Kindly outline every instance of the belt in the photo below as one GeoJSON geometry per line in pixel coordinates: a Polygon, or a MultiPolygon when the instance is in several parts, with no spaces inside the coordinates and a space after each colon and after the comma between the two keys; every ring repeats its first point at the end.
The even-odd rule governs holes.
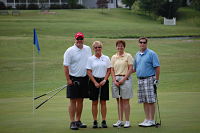
{"type": "MultiPolygon", "coordinates": [[[[114,75],[117,76],[126,76],[124,75],[114,75]]],[[[128,80],[129,80],[129,78],[125,79],[128,80]]]]}
{"type": "Polygon", "coordinates": [[[124,75],[114,75],[117,76],[126,76],[124,75]]]}
{"type": "Polygon", "coordinates": [[[153,76],[141,77],[136,77],[139,79],[147,79],[147,78],[155,76],[156,75],[151,75],[153,76]]]}
{"type": "Polygon", "coordinates": [[[95,77],[94,76],[95,80],[101,81],[105,79],[104,78],[100,78],[95,77]]]}
{"type": "Polygon", "coordinates": [[[83,77],[79,77],[71,76],[70,74],[70,78],[75,79],[83,79],[89,77],[87,75],[83,77]]]}

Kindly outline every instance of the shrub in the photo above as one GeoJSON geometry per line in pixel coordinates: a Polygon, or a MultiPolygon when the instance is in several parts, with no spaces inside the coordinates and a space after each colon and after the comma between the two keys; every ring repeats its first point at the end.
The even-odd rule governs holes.
{"type": "Polygon", "coordinates": [[[144,11],[149,13],[149,15],[152,13],[154,13],[159,16],[165,17],[169,19],[174,18],[172,17],[176,17],[178,8],[182,5],[182,0],[174,0],[170,2],[169,0],[137,0],[139,1],[139,5],[140,9],[143,9],[144,11]]]}
{"type": "Polygon", "coordinates": [[[75,9],[77,4],[78,0],[68,0],[67,2],[70,9],[75,9]]]}
{"type": "Polygon", "coordinates": [[[8,6],[5,8],[9,10],[12,9],[14,8],[11,6],[8,6]]]}
{"type": "Polygon", "coordinates": [[[36,10],[39,9],[38,5],[36,4],[29,4],[28,7],[28,9],[32,10],[36,10]]]}
{"type": "Polygon", "coordinates": [[[158,7],[157,13],[160,17],[161,16],[165,17],[169,19],[173,19],[172,18],[177,16],[177,11],[180,6],[177,2],[179,1],[174,1],[176,2],[166,2],[161,5],[159,9],[158,7]]]}
{"type": "Polygon", "coordinates": [[[192,0],[192,7],[195,9],[200,11],[200,0],[192,0]]]}
{"type": "Polygon", "coordinates": [[[86,8],[82,5],[78,4],[75,6],[75,9],[81,9],[86,8]]]}
{"type": "Polygon", "coordinates": [[[156,20],[160,22],[162,25],[164,22],[164,18],[161,16],[159,16],[159,18],[158,16],[156,20]]]}
{"type": "Polygon", "coordinates": [[[16,7],[16,9],[20,9],[25,10],[26,8],[26,4],[17,4],[16,7]]]}
{"type": "Polygon", "coordinates": [[[69,9],[69,8],[68,4],[62,4],[62,9],[69,9]]]}
{"type": "Polygon", "coordinates": [[[61,9],[62,7],[62,5],[55,4],[51,4],[53,5],[50,5],[50,9],[61,9]]]}
{"type": "Polygon", "coordinates": [[[5,4],[3,4],[5,3],[0,1],[0,10],[5,10],[6,8],[5,4]]]}

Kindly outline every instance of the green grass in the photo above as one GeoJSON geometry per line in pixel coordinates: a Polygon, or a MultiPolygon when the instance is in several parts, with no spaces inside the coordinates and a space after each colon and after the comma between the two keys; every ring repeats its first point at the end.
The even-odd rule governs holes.
{"type": "Polygon", "coordinates": [[[199,28],[200,24],[200,16],[199,12],[194,11],[196,10],[192,10],[189,8],[180,8],[178,14],[178,22],[179,20],[181,24],[182,23],[198,26],[199,28]]]}
{"type": "Polygon", "coordinates": [[[0,36],[31,36],[34,26],[40,33],[40,35],[51,36],[62,36],[69,37],[73,36],[75,32],[82,31],[86,34],[86,37],[91,38],[108,38],[131,37],[147,36],[149,37],[172,36],[177,36],[200,35],[200,28],[199,23],[200,17],[200,12],[194,11],[188,8],[180,9],[180,13],[179,18],[176,26],[166,26],[148,16],[138,15],[126,9],[117,9],[105,10],[103,14],[100,9],[94,9],[68,10],[51,10],[52,12],[56,12],[56,14],[41,14],[40,11],[22,11],[21,16],[0,16],[0,30],[1,28],[0,36]],[[195,14],[195,17],[189,16],[187,12],[191,12],[191,14],[195,14]],[[194,20],[196,22],[191,22],[194,20]],[[187,18],[184,17],[187,16],[187,18]]]}
{"type": "MultiPolygon", "coordinates": [[[[35,133],[52,133],[57,132],[64,133],[68,132],[69,133],[74,132],[69,129],[69,118],[67,110],[67,103],[64,96],[64,92],[50,101],[34,113],[32,113],[32,103],[30,98],[17,98],[1,99],[0,103],[1,107],[1,115],[0,120],[1,128],[1,132],[6,133],[28,133],[26,132],[35,133]]],[[[200,106],[197,101],[200,95],[199,91],[194,93],[190,92],[185,93],[183,92],[167,92],[163,93],[159,93],[159,98],[160,108],[162,120],[162,128],[141,128],[136,125],[142,121],[144,116],[143,113],[142,106],[136,103],[136,98],[131,100],[131,117],[132,127],[128,129],[119,128],[119,133],[130,133],[134,132],[141,133],[154,133],[152,132],[161,133],[180,133],[178,132],[189,133],[187,132],[194,133],[199,132],[200,130],[199,124],[200,120],[199,112],[200,106]]],[[[92,129],[92,121],[91,106],[91,102],[85,99],[84,110],[82,115],[82,119],[88,126],[88,128],[77,131],[86,133],[93,132],[97,133],[104,132],[114,133],[118,132],[118,128],[113,128],[112,125],[117,119],[116,105],[114,99],[111,99],[108,103],[108,109],[107,120],[109,127],[108,129],[92,129]]]]}
{"type": "MultiPolygon", "coordinates": [[[[115,45],[116,39],[111,39],[135,35],[158,36],[191,35],[200,35],[198,22],[192,23],[191,15],[182,16],[178,19],[177,26],[164,26],[148,17],[136,15],[129,11],[124,9],[105,11],[103,16],[100,10],[90,9],[92,10],[55,10],[57,15],[42,15],[37,11],[22,11],[22,16],[0,16],[0,105],[1,109],[0,114],[0,131],[3,133],[52,133],[57,132],[61,133],[72,132],[69,128],[69,116],[67,111],[68,101],[65,97],[65,91],[61,92],[38,110],[32,111],[32,94],[33,96],[32,79],[33,56],[32,31],[33,27],[37,28],[41,51],[39,56],[36,52],[35,60],[36,66],[35,95],[39,95],[65,84],[66,82],[63,70],[63,54],[67,48],[73,44],[73,34],[78,31],[83,31],[86,36],[85,43],[91,46],[92,42],[96,40],[102,41],[104,45],[102,52],[110,57],[116,52],[115,45]]],[[[134,97],[131,101],[131,119],[132,127],[128,129],[119,129],[120,133],[126,132],[149,133],[175,133],[179,132],[186,133],[193,133],[200,132],[200,114],[199,116],[200,105],[198,102],[200,95],[200,61],[200,39],[184,39],[180,40],[164,39],[149,39],[149,47],[158,53],[161,64],[161,68],[160,83],[158,92],[161,115],[163,124],[161,128],[141,128],[136,125],[144,119],[143,106],[137,103],[137,82],[136,75],[133,74],[134,97]]],[[[110,100],[107,104],[108,110],[107,118],[109,129],[99,129],[95,130],[91,128],[92,124],[91,101],[85,99],[82,119],[86,124],[90,127],[76,132],[91,132],[98,133],[102,132],[117,133],[118,129],[112,128],[112,124],[117,121],[116,102],[110,95],[110,100]]],[[[125,41],[127,42],[126,51],[133,55],[138,51],[137,40],[131,39],[125,41]]],[[[183,15],[189,12],[200,13],[187,8],[180,10],[183,15]]],[[[35,105],[39,104],[42,99],[35,102],[35,105]]]]}

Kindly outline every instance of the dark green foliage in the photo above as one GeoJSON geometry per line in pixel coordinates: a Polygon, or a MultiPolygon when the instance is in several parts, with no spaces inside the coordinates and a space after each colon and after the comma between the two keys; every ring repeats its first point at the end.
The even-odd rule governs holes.
{"type": "Polygon", "coordinates": [[[17,4],[16,6],[16,10],[17,9],[25,10],[26,8],[26,4],[17,4]]]}
{"type": "Polygon", "coordinates": [[[179,2],[177,1],[173,2],[166,2],[159,7],[161,8],[158,8],[157,14],[160,16],[167,17],[165,18],[172,19],[174,17],[176,17],[177,11],[180,5],[176,2],[179,2]]]}
{"type": "Polygon", "coordinates": [[[5,3],[0,1],[0,10],[5,10],[6,8],[5,4],[3,4],[5,3]]]}
{"type": "Polygon", "coordinates": [[[181,6],[186,7],[187,5],[187,0],[182,0],[181,5],[181,6]]]}
{"type": "Polygon", "coordinates": [[[28,7],[28,9],[32,10],[36,10],[39,9],[38,5],[36,4],[29,4],[28,7]]]}
{"type": "Polygon", "coordinates": [[[130,11],[133,4],[136,0],[122,0],[122,3],[126,5],[126,7],[130,8],[129,9],[130,11]]]}
{"type": "Polygon", "coordinates": [[[200,11],[200,0],[192,0],[192,7],[195,9],[200,11]]]}
{"type": "Polygon", "coordinates": [[[75,9],[77,5],[78,0],[68,0],[67,2],[70,9],[75,9]]]}
{"type": "Polygon", "coordinates": [[[174,17],[176,17],[177,12],[178,8],[182,5],[182,0],[172,0],[170,3],[169,0],[138,0],[140,1],[139,3],[139,7],[150,14],[150,13],[154,13],[159,16],[165,17],[170,19],[174,17]]]}
{"type": "Polygon", "coordinates": [[[50,7],[50,9],[61,9],[62,7],[62,5],[56,4],[52,4],[50,7]]]}
{"type": "Polygon", "coordinates": [[[157,12],[157,11],[164,2],[164,0],[138,0],[140,1],[139,4],[140,8],[144,10],[145,12],[149,12],[149,13],[153,12],[157,12]]]}
{"type": "Polygon", "coordinates": [[[77,4],[75,7],[75,9],[84,9],[85,7],[83,5],[77,4]]]}

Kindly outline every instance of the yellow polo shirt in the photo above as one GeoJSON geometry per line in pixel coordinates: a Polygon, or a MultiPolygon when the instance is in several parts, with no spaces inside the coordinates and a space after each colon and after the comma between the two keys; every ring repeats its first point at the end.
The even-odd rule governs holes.
{"type": "Polygon", "coordinates": [[[128,70],[128,65],[132,65],[133,63],[133,56],[132,58],[131,54],[124,52],[125,53],[121,56],[118,55],[118,53],[112,56],[111,61],[111,67],[115,68],[114,69],[115,75],[126,75],[126,74],[128,70]]]}

